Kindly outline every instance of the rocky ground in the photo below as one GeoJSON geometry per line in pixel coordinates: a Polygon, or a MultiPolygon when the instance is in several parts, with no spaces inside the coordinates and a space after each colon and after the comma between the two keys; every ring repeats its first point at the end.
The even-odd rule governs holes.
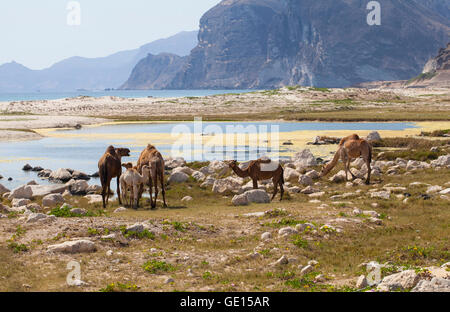
{"type": "Polygon", "coordinates": [[[303,150],[284,163],[286,190],[284,201],[270,201],[272,181],[261,181],[259,190],[253,190],[249,179],[237,178],[223,162],[187,163],[182,159],[167,159],[168,209],[149,210],[149,205],[144,199],[138,211],[122,207],[115,201],[104,211],[101,206],[98,186],[90,186],[84,181],[90,177],[75,170],[62,169],[52,172],[39,167],[25,166],[23,170],[35,170],[39,178],[52,180],[52,186],[41,186],[33,181],[14,190],[8,190],[0,185],[2,200],[0,207],[0,291],[266,291],[450,291],[450,252],[449,248],[450,192],[450,146],[447,141],[432,141],[434,161],[393,157],[377,149],[372,166],[372,184],[365,186],[363,179],[367,169],[360,158],[352,164],[356,180],[346,181],[340,164],[325,178],[319,179],[320,161],[308,150],[303,150]],[[81,276],[73,273],[79,263],[81,276]],[[68,285],[67,276],[74,282],[68,285]]]}

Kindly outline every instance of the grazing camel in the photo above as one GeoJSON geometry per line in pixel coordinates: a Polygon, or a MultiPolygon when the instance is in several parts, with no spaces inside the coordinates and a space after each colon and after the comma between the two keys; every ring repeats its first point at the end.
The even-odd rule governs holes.
{"type": "MultiPolygon", "coordinates": [[[[160,152],[153,145],[149,144],[148,145],[141,154],[138,161],[137,166],[139,172],[142,173],[142,169],[146,164],[150,169],[150,177],[148,180],[149,192],[150,196],[151,208],[155,210],[159,190],[158,189],[158,178],[161,184],[164,207],[167,207],[166,199],[165,194],[166,194],[164,181],[164,177],[165,163],[163,158],[160,152]],[[155,189],[155,198],[153,201],[153,185],[155,189]]],[[[141,197],[144,189],[142,184],[139,194],[139,198],[141,197]]]]}
{"type": "Polygon", "coordinates": [[[127,169],[125,173],[121,175],[120,179],[120,183],[122,190],[123,201],[131,207],[135,209],[137,208],[139,191],[140,187],[148,181],[150,174],[150,168],[147,166],[143,166],[142,171],[142,175],[137,171],[137,167],[133,167],[131,163],[123,164],[121,165],[127,169]]]}
{"type": "Polygon", "coordinates": [[[336,165],[341,158],[344,163],[346,175],[346,180],[348,180],[348,172],[350,171],[353,179],[357,178],[350,170],[350,162],[353,160],[362,156],[366,164],[368,171],[366,182],[368,186],[370,183],[371,173],[372,147],[369,142],[363,139],[360,139],[358,135],[354,134],[352,136],[342,139],[339,148],[334,157],[333,160],[324,166],[321,172],[320,177],[327,175],[336,165]]]}
{"type": "Polygon", "coordinates": [[[104,154],[99,161],[98,165],[99,171],[99,175],[102,187],[102,194],[103,208],[106,208],[109,200],[110,192],[110,186],[111,180],[115,177],[117,177],[117,192],[120,205],[121,203],[120,188],[119,181],[122,171],[121,161],[122,157],[130,157],[130,150],[125,148],[114,148],[113,146],[109,146],[104,154]]]}
{"type": "Polygon", "coordinates": [[[280,188],[280,201],[282,200],[284,192],[284,170],[278,162],[274,162],[269,159],[258,159],[250,162],[247,168],[243,170],[238,166],[236,160],[225,161],[229,166],[238,176],[243,178],[250,177],[253,181],[253,188],[258,190],[258,181],[263,180],[272,179],[274,187],[274,192],[272,197],[272,201],[278,193],[278,185],[280,188]]]}

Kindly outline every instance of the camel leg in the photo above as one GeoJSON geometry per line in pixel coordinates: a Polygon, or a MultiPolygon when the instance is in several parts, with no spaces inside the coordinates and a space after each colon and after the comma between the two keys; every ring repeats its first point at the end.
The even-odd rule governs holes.
{"type": "Polygon", "coordinates": [[[253,189],[258,189],[258,180],[257,179],[253,179],[253,189]]]}
{"type": "Polygon", "coordinates": [[[366,159],[366,164],[368,171],[367,179],[365,183],[367,184],[365,185],[369,185],[370,184],[371,174],[371,165],[369,159],[366,159]]]}
{"type": "Polygon", "coordinates": [[[160,175],[160,178],[162,193],[164,206],[162,207],[166,208],[168,207],[166,202],[166,198],[165,194],[166,194],[165,190],[164,179],[164,174],[163,171],[160,175]]]}
{"type": "Polygon", "coordinates": [[[133,198],[133,209],[134,207],[137,211],[138,205],[138,198],[139,188],[137,186],[133,186],[133,194],[132,192],[133,198]]]}
{"type": "Polygon", "coordinates": [[[347,166],[348,170],[349,171],[351,175],[353,180],[355,180],[357,178],[350,169],[351,159],[349,158],[347,162],[347,166]]]}
{"type": "Polygon", "coordinates": [[[273,179],[272,182],[273,180],[274,190],[273,195],[271,201],[273,201],[273,200],[277,194],[278,192],[278,182],[274,177],[273,179]]]}
{"type": "Polygon", "coordinates": [[[154,182],[155,186],[155,196],[154,203],[152,203],[152,209],[155,209],[157,204],[157,199],[159,191],[158,188],[157,181],[157,177],[154,182]]]}
{"type": "Polygon", "coordinates": [[[284,188],[283,183],[281,178],[279,182],[280,188],[280,201],[282,201],[284,193],[284,188]]]}
{"type": "Polygon", "coordinates": [[[106,200],[105,202],[106,196],[106,192],[107,188],[106,185],[104,186],[102,186],[102,191],[101,195],[102,195],[103,208],[106,209],[106,200]]]}
{"type": "Polygon", "coordinates": [[[119,203],[119,205],[122,205],[122,203],[120,189],[120,175],[118,175],[117,180],[117,192],[119,203]]]}
{"type": "Polygon", "coordinates": [[[152,195],[153,189],[153,183],[151,178],[149,178],[149,190],[150,202],[152,210],[153,208],[153,193],[152,195]]]}

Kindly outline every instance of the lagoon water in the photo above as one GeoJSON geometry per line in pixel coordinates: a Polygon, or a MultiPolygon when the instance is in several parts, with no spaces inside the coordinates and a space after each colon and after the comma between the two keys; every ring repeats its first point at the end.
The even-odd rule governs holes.
{"type": "MultiPolygon", "coordinates": [[[[45,133],[48,137],[34,141],[0,143],[0,174],[5,177],[0,183],[11,189],[35,179],[40,184],[49,183],[44,180],[40,180],[35,172],[25,172],[20,169],[28,162],[31,166],[40,166],[46,169],[71,168],[90,174],[97,171],[97,162],[109,144],[118,147],[128,147],[131,151],[131,157],[123,160],[136,162],[143,148],[149,143],[154,144],[162,153],[166,157],[171,156],[173,143],[181,138],[178,136],[172,137],[171,133],[176,126],[185,133],[194,132],[194,122],[183,122],[181,123],[148,123],[110,124],[94,127],[86,127],[79,130],[53,130],[45,133]],[[12,177],[13,181],[6,181],[8,177],[12,177]]],[[[278,130],[281,138],[293,138],[299,133],[305,133],[312,139],[311,133],[324,130],[341,131],[358,131],[387,130],[400,131],[417,127],[414,123],[343,123],[309,122],[203,122],[201,130],[204,134],[205,141],[215,136],[209,131],[218,130],[225,132],[227,127],[241,125],[241,129],[235,127],[236,133],[245,133],[257,129],[278,130]]],[[[232,157],[244,161],[252,151],[258,156],[279,154],[281,158],[305,146],[284,146],[281,141],[279,146],[260,151],[256,146],[242,145],[231,146],[232,157]]],[[[224,146],[217,146],[207,152],[202,152],[192,155],[194,160],[202,161],[207,160],[224,159],[224,146]]],[[[89,183],[99,184],[99,179],[92,179],[89,183]]],[[[197,150],[202,147],[193,145],[192,149],[197,150]]]]}
{"type": "Polygon", "coordinates": [[[147,97],[164,98],[196,97],[233,93],[242,93],[251,92],[257,90],[113,90],[111,91],[83,91],[61,92],[45,92],[23,93],[0,93],[0,102],[19,101],[46,100],[51,100],[68,98],[72,98],[80,96],[100,97],[107,96],[112,96],[126,98],[143,98],[147,97]]]}

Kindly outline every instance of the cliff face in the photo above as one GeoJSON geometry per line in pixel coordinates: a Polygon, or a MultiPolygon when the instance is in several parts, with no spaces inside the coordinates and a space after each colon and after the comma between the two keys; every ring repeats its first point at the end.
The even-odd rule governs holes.
{"type": "Polygon", "coordinates": [[[366,8],[368,1],[356,0],[225,0],[206,13],[200,21],[199,44],[191,53],[184,67],[166,87],[179,89],[192,88],[269,88],[296,84],[335,87],[347,86],[366,81],[407,79],[420,73],[425,63],[434,52],[450,40],[450,24],[449,20],[410,0],[381,0],[382,11],[381,26],[369,26],[366,21],[366,17],[369,12],[366,8]]]}
{"type": "Polygon", "coordinates": [[[173,80],[175,76],[187,61],[187,57],[181,57],[174,54],[163,53],[156,55],[149,54],[136,65],[132,72],[130,77],[126,83],[119,88],[124,89],[133,89],[137,90],[142,89],[161,89],[168,85],[173,80]]]}

